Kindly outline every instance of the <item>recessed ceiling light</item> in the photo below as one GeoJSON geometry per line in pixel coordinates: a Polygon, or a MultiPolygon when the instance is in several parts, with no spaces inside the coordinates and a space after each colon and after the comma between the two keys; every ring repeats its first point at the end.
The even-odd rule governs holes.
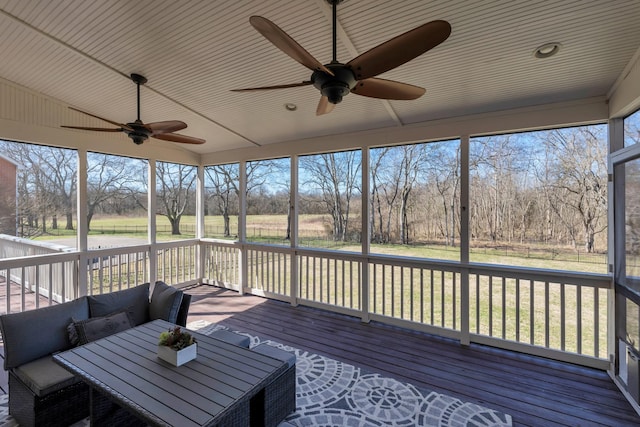
{"type": "Polygon", "coordinates": [[[534,50],[534,56],[537,58],[548,58],[558,53],[562,45],[556,41],[551,43],[547,43],[540,46],[534,50]]]}
{"type": "Polygon", "coordinates": [[[296,111],[297,109],[297,105],[292,103],[286,103],[284,106],[287,111],[296,111]]]}

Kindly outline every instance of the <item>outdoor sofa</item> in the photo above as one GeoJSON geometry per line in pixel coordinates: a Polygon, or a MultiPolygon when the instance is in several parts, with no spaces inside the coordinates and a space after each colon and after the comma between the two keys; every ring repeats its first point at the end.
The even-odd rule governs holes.
{"type": "Polygon", "coordinates": [[[146,283],[128,289],[100,295],[86,296],[67,302],[24,312],[0,315],[0,328],[4,343],[4,367],[9,377],[9,412],[21,426],[66,426],[89,416],[89,389],[87,385],[61,366],[53,361],[51,355],[156,319],[162,319],[185,327],[191,296],[162,282],[157,282],[149,299],[150,284],[146,283]]]}

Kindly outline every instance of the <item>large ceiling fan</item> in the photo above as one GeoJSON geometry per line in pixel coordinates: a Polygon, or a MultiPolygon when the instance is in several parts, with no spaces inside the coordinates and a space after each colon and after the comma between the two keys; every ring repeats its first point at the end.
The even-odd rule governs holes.
{"type": "Polygon", "coordinates": [[[250,24],[268,40],[285,53],[298,62],[313,71],[310,79],[299,83],[240,89],[233,89],[237,92],[277,89],[314,85],[322,95],[316,111],[317,116],[328,113],[349,93],[376,98],[395,100],[415,100],[425,93],[424,88],[404,83],[374,77],[395,68],[417,57],[446,40],[451,32],[451,24],[442,20],[431,21],[387,41],[373,48],[344,64],[337,61],[337,42],[336,37],[337,5],[344,0],[326,0],[332,5],[333,17],[333,60],[328,64],[323,65],[310,54],[292,38],[274,23],[261,16],[251,16],[250,24]]]}
{"type": "Polygon", "coordinates": [[[137,119],[133,122],[123,124],[71,107],[70,109],[101,120],[118,127],[116,128],[103,128],[72,126],[60,126],[65,128],[105,132],[123,132],[137,144],[141,144],[150,137],[162,140],[181,143],[192,144],[201,144],[206,143],[204,139],[174,133],[174,132],[187,128],[187,124],[181,121],[176,120],[148,123],[143,123],[140,118],[140,86],[146,83],[147,79],[141,75],[133,73],[130,77],[137,86],[137,119]]]}

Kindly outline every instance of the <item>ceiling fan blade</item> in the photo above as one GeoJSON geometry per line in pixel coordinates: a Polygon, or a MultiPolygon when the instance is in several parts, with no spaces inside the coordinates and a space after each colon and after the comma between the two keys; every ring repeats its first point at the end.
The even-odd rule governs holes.
{"type": "Polygon", "coordinates": [[[376,98],[395,100],[412,100],[421,97],[426,91],[424,88],[408,84],[395,81],[378,78],[369,78],[358,82],[351,92],[359,95],[376,98]]]}
{"type": "Polygon", "coordinates": [[[316,114],[318,116],[330,113],[334,109],[335,105],[335,104],[331,103],[328,101],[328,97],[324,96],[322,96],[319,102],[317,107],[316,114]]]}
{"type": "Polygon", "coordinates": [[[134,130],[125,124],[122,124],[102,117],[83,111],[70,106],[69,109],[73,110],[97,119],[104,121],[120,128],[125,129],[130,131],[134,130]]]}
{"type": "Polygon", "coordinates": [[[179,134],[171,133],[164,133],[160,134],[154,134],[150,136],[157,139],[164,140],[174,142],[192,144],[204,144],[206,141],[203,139],[198,138],[179,134]]]}
{"type": "Polygon", "coordinates": [[[266,18],[259,16],[251,16],[250,21],[251,25],[268,40],[282,51],[295,60],[306,67],[312,70],[320,70],[333,76],[335,74],[317,60],[292,38],[275,24],[266,18]]]}
{"type": "Polygon", "coordinates": [[[353,59],[346,64],[355,73],[357,81],[373,77],[397,67],[417,57],[445,41],[451,33],[451,27],[448,22],[441,20],[435,20],[422,25],[387,41],[373,48],[353,59]]]}
{"type": "Polygon", "coordinates": [[[124,130],[120,128],[101,128],[89,127],[69,126],[61,125],[60,127],[64,128],[75,129],[92,131],[109,132],[121,132],[124,130]]]}
{"type": "Polygon", "coordinates": [[[313,83],[310,81],[304,81],[300,83],[285,84],[281,85],[268,86],[251,88],[235,89],[230,90],[234,92],[255,91],[263,90],[280,89],[287,88],[300,87],[310,85],[313,83]]]}
{"type": "Polygon", "coordinates": [[[144,126],[151,131],[153,136],[160,134],[164,134],[178,131],[187,128],[187,124],[181,121],[174,120],[172,121],[167,121],[148,123],[144,126]]]}

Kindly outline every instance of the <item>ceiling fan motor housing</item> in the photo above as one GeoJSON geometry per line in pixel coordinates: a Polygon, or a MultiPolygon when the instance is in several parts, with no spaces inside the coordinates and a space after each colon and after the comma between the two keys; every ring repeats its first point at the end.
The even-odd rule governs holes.
{"type": "Polygon", "coordinates": [[[132,139],[135,144],[140,145],[149,138],[150,132],[139,119],[134,122],[126,124],[134,131],[125,131],[129,137],[132,139]]]}
{"type": "Polygon", "coordinates": [[[320,91],[322,95],[327,97],[329,102],[333,104],[337,104],[341,102],[342,98],[350,92],[357,82],[354,74],[350,69],[339,63],[333,63],[324,65],[334,73],[334,77],[320,70],[314,71],[311,77],[312,84],[320,91]]]}

